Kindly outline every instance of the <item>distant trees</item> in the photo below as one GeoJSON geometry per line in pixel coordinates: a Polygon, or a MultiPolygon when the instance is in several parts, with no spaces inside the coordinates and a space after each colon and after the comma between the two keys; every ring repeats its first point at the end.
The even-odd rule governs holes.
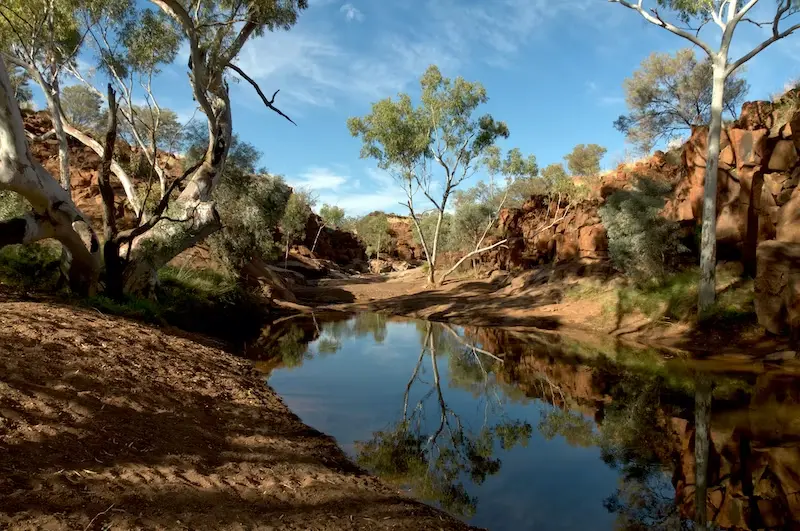
{"type": "Polygon", "coordinates": [[[342,223],[345,217],[345,211],[340,207],[324,203],[320,209],[320,217],[322,222],[320,224],[313,243],[311,251],[314,253],[318,239],[321,232],[325,227],[338,228],[342,223]]]}
{"type": "Polygon", "coordinates": [[[749,16],[759,0],[658,0],[654,3],[663,8],[663,13],[673,13],[675,20],[671,22],[662,16],[662,12],[645,7],[644,1],[610,0],[636,12],[647,21],[687,40],[704,51],[711,61],[711,74],[712,78],[708,146],[703,203],[701,239],[701,279],[699,288],[698,311],[701,316],[707,314],[714,304],[716,296],[716,230],[717,208],[717,180],[723,113],[725,106],[726,80],[742,66],[769,46],[800,29],[800,22],[796,17],[800,3],[796,0],[778,0],[767,7],[769,21],[760,22],[749,16]],[[770,29],[761,42],[733,61],[729,56],[735,30],[743,22],[770,29]],[[719,46],[713,46],[699,37],[700,28],[712,21],[721,31],[719,46]]]}
{"type": "Polygon", "coordinates": [[[570,173],[574,176],[579,176],[592,177],[598,175],[601,169],[600,163],[607,150],[606,148],[596,144],[579,144],[574,147],[573,151],[564,157],[570,173]]]}
{"type": "Polygon", "coordinates": [[[355,221],[354,226],[355,231],[361,240],[365,243],[368,257],[374,254],[377,258],[380,252],[388,251],[390,244],[390,228],[386,214],[379,212],[374,212],[355,221]]]}
{"type": "Polygon", "coordinates": [[[285,266],[288,261],[288,257],[290,246],[300,238],[305,236],[306,226],[309,218],[312,212],[310,208],[314,205],[314,200],[309,191],[299,190],[294,190],[287,202],[282,216],[278,224],[285,246],[285,266]]]}
{"type": "Polygon", "coordinates": [[[63,111],[67,120],[77,127],[85,130],[97,128],[101,126],[101,113],[102,99],[94,90],[82,85],[72,85],[64,88],[61,95],[61,103],[63,111]]]}
{"type": "Polygon", "coordinates": [[[436,270],[442,225],[449,202],[455,190],[476,171],[497,139],[508,137],[509,133],[506,123],[497,121],[490,115],[475,116],[478,108],[489,100],[485,88],[479,82],[470,82],[460,77],[453,80],[444,77],[436,66],[431,65],[420,79],[421,96],[419,105],[415,106],[408,94],[400,94],[396,100],[389,98],[374,103],[368,116],[349,118],[348,127],[352,135],[362,140],[361,157],[375,159],[381,169],[389,171],[405,191],[407,208],[414,223],[429,265],[428,283],[437,285],[436,270]],[[422,192],[436,213],[436,223],[432,232],[425,234],[420,227],[420,217],[414,203],[416,192],[422,192]]]}
{"type": "MultiPolygon", "coordinates": [[[[713,66],[710,58],[699,60],[692,48],[685,48],[673,54],[655,52],[645,59],[631,77],[624,81],[625,100],[630,114],[620,116],[614,124],[615,128],[626,135],[629,142],[643,152],[649,152],[658,141],[663,140],[668,142],[694,126],[709,124],[711,116],[713,66]]],[[[725,81],[723,108],[729,115],[735,117],[749,89],[747,81],[733,73],[725,81]]]]}

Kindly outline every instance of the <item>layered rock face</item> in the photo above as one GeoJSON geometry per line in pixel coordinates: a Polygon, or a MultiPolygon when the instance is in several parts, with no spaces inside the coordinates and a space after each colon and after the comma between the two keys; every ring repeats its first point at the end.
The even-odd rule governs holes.
{"type": "MultiPolygon", "coordinates": [[[[724,129],[721,141],[721,153],[718,177],[717,236],[720,256],[740,258],[750,272],[756,269],[756,248],[759,242],[772,240],[800,242],[800,192],[793,194],[800,180],[800,91],[792,91],[777,103],[760,101],[744,103],[740,118],[724,129]]],[[[682,147],[669,153],[657,152],[650,158],[631,165],[623,165],[600,179],[593,187],[591,199],[577,205],[572,213],[549,229],[538,233],[548,213],[554,211],[556,204],[541,197],[534,197],[521,208],[504,210],[500,225],[511,239],[509,251],[494,254],[501,267],[528,267],[542,263],[579,259],[607,259],[608,243],[597,210],[611,193],[632,187],[638,177],[668,182],[674,187],[663,211],[666,217],[680,222],[688,230],[697,227],[701,221],[703,189],[706,167],[708,129],[704,126],[694,128],[690,138],[682,147]]]]}

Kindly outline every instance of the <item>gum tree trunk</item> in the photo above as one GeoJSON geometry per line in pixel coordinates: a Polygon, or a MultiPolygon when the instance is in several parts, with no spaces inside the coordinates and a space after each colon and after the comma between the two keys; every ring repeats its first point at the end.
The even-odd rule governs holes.
{"type": "Polygon", "coordinates": [[[700,259],[701,275],[699,290],[698,310],[700,316],[706,315],[715,302],[716,286],[715,270],[716,266],[717,177],[720,148],[724,94],[724,86],[726,75],[726,64],[725,55],[713,59],[713,74],[711,120],[709,128],[708,147],[704,185],[703,207],[701,237],[701,255],[700,259]]]}
{"type": "Polygon", "coordinates": [[[49,238],[57,239],[70,254],[69,279],[72,290],[81,294],[93,294],[96,289],[100,271],[99,242],[86,218],[73,203],[68,193],[30,154],[20,111],[14,97],[4,60],[0,56],[0,189],[6,189],[19,193],[29,201],[32,207],[32,211],[21,217],[0,223],[0,246],[12,244],[26,244],[49,238]]]}

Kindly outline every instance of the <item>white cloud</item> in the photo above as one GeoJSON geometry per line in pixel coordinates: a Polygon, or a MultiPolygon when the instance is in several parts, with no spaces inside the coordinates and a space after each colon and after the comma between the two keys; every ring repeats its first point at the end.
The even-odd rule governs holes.
{"type": "Polygon", "coordinates": [[[341,6],[340,10],[345,16],[346,20],[351,21],[355,21],[359,22],[363,21],[364,17],[363,13],[353,5],[348,3],[341,6]]]}
{"type": "Polygon", "coordinates": [[[612,96],[608,95],[600,98],[599,101],[600,105],[607,106],[616,106],[621,105],[625,103],[625,99],[621,96],[612,96]]]}
{"type": "Polygon", "coordinates": [[[590,92],[595,92],[598,88],[597,84],[593,81],[588,81],[586,84],[587,91],[590,92]]]}
{"type": "Polygon", "coordinates": [[[394,192],[390,190],[385,192],[338,194],[320,194],[318,204],[326,203],[336,205],[344,209],[348,215],[363,215],[376,210],[381,210],[387,212],[403,213],[403,208],[400,202],[400,196],[401,192],[394,192]]]}
{"type": "Polygon", "coordinates": [[[328,190],[336,190],[340,188],[347,182],[349,178],[335,173],[328,168],[312,167],[305,172],[301,174],[295,179],[288,179],[288,182],[292,187],[305,188],[315,191],[328,190]]]}

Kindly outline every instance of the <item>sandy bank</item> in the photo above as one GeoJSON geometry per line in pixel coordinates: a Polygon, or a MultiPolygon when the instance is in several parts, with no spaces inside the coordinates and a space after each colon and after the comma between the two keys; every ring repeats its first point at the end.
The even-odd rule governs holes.
{"type": "Polygon", "coordinates": [[[378,479],[356,469],[331,438],[306,426],[288,409],[247,362],[229,355],[207,340],[53,303],[0,301],[0,529],[265,529],[328,530],[361,529],[460,530],[468,527],[438,511],[404,497],[378,479]]]}

